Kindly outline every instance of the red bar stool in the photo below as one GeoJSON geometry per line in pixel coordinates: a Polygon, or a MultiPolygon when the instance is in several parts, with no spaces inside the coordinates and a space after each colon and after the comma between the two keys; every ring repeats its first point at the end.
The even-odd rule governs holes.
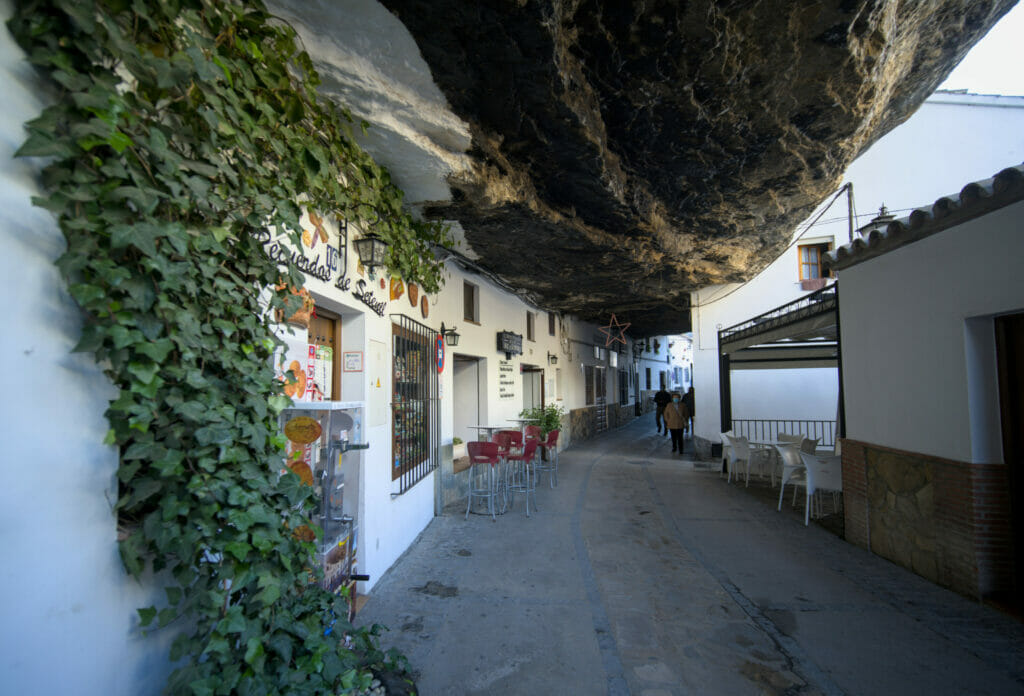
{"type": "Polygon", "coordinates": [[[543,437],[542,430],[539,426],[533,425],[527,425],[525,428],[525,435],[526,439],[535,439],[539,441],[543,441],[543,437]]]}
{"type": "Polygon", "coordinates": [[[560,432],[559,430],[550,431],[546,439],[538,443],[541,448],[545,451],[547,458],[546,462],[542,461],[538,462],[537,466],[538,478],[540,473],[546,471],[549,473],[549,483],[551,488],[554,488],[557,484],[558,452],[557,443],[560,432]]]}
{"type": "Polygon", "coordinates": [[[492,441],[498,445],[502,466],[497,477],[497,485],[500,486],[502,497],[502,513],[506,509],[509,503],[508,476],[508,467],[507,458],[513,449],[512,439],[511,435],[513,431],[504,430],[495,432],[492,436],[492,441]]]}
{"type": "Polygon", "coordinates": [[[486,499],[492,520],[496,521],[495,508],[498,491],[496,468],[500,466],[501,460],[498,444],[493,442],[468,442],[467,446],[470,462],[469,491],[465,519],[468,519],[473,497],[486,499]]]}
{"type": "Polygon", "coordinates": [[[525,502],[526,516],[530,516],[529,506],[530,502],[530,494],[533,493],[534,499],[534,510],[538,509],[536,503],[536,485],[535,458],[538,441],[530,438],[524,445],[521,452],[517,454],[511,454],[505,458],[511,467],[508,478],[508,486],[510,495],[517,491],[525,493],[525,502]]]}
{"type": "Polygon", "coordinates": [[[499,435],[506,434],[510,441],[511,450],[520,450],[523,446],[523,434],[518,430],[501,430],[494,434],[499,435]]]}

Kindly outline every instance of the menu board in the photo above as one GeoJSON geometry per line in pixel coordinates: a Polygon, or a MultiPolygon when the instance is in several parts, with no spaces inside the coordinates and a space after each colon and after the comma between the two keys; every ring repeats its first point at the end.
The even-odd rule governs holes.
{"type": "Polygon", "coordinates": [[[516,394],[516,369],[512,362],[507,360],[499,360],[499,392],[498,394],[499,400],[511,400],[515,398],[516,394]]]}

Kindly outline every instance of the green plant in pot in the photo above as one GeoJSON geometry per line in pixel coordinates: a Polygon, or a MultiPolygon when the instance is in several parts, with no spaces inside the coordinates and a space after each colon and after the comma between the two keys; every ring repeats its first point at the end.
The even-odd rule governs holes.
{"type": "MultiPolygon", "coordinates": [[[[520,412],[519,417],[527,419],[536,419],[533,424],[537,425],[541,428],[542,438],[546,438],[550,432],[561,428],[561,420],[565,413],[565,409],[560,405],[553,404],[546,406],[541,406],[525,409],[520,412]]],[[[546,460],[547,455],[546,450],[541,450],[542,457],[546,460]]]]}

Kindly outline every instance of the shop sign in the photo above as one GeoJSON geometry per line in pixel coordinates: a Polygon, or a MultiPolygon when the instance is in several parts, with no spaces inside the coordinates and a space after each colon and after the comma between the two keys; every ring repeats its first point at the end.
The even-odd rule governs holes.
{"type": "Polygon", "coordinates": [[[443,335],[438,334],[436,338],[436,362],[437,372],[439,373],[443,372],[445,360],[445,343],[443,335]]]}
{"type": "MultiPolygon", "coordinates": [[[[371,310],[379,316],[383,318],[387,304],[387,300],[379,300],[374,296],[372,285],[369,285],[365,279],[356,280],[355,289],[351,289],[352,296],[364,304],[371,310]]],[[[348,291],[353,286],[350,278],[345,277],[340,279],[336,284],[336,287],[344,291],[348,291]]]]}
{"type": "Polygon", "coordinates": [[[270,230],[264,229],[255,233],[256,238],[263,246],[268,256],[278,264],[285,265],[290,262],[306,275],[317,278],[325,282],[331,282],[339,270],[341,255],[338,248],[329,244],[318,232],[310,233],[304,230],[301,250],[296,250],[291,247],[289,238],[284,235],[275,237],[270,230]]]}
{"type": "Polygon", "coordinates": [[[497,351],[505,353],[507,359],[511,359],[511,355],[520,355],[523,353],[522,346],[522,335],[505,331],[497,333],[497,351]]]}

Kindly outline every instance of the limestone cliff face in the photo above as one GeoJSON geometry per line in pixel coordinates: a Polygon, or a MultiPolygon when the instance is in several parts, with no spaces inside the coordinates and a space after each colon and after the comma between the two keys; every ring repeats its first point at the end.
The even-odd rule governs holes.
{"type": "Polygon", "coordinates": [[[746,279],[771,262],[785,246],[795,226],[840,185],[843,170],[869,144],[909,116],[985,32],[1015,3],[1008,0],[828,0],[813,2],[699,0],[630,2],[613,0],[381,0],[411,34],[436,86],[469,135],[469,147],[447,159],[450,195],[424,204],[426,215],[459,221],[479,263],[530,292],[544,307],[603,321],[613,311],[638,333],[687,329],[686,292],[705,285],[746,279]]]}

